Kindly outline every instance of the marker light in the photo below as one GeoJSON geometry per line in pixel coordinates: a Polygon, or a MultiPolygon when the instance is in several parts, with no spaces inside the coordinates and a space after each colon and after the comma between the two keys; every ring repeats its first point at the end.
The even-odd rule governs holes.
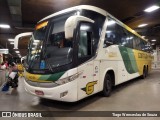
{"type": "Polygon", "coordinates": [[[0,24],[0,28],[5,28],[6,29],[10,28],[10,25],[4,24],[0,24]]]}
{"type": "Polygon", "coordinates": [[[17,53],[21,53],[19,51],[15,51],[17,53]]]}
{"type": "Polygon", "coordinates": [[[152,6],[144,10],[146,12],[152,12],[160,8],[159,6],[155,5],[152,6]]]}
{"type": "Polygon", "coordinates": [[[13,39],[8,39],[8,41],[13,42],[15,40],[13,39]]]}
{"type": "Polygon", "coordinates": [[[116,23],[115,21],[111,20],[107,22],[107,25],[110,26],[116,23]]]}
{"type": "Polygon", "coordinates": [[[17,55],[20,56],[22,55],[18,53],[17,55]]]}
{"type": "Polygon", "coordinates": [[[108,33],[108,34],[112,32],[113,31],[107,30],[106,33],[108,33]]]}
{"type": "Polygon", "coordinates": [[[153,39],[154,40],[150,40],[154,42],[157,40],[153,39]]]}
{"type": "Polygon", "coordinates": [[[147,36],[142,36],[140,37],[145,38],[147,36]]]}
{"type": "Polygon", "coordinates": [[[34,40],[34,43],[40,42],[40,40],[34,40]]]}
{"type": "Polygon", "coordinates": [[[38,45],[38,43],[33,43],[33,45],[38,45]]]}
{"type": "Polygon", "coordinates": [[[142,24],[138,25],[138,27],[143,27],[149,25],[147,24],[142,24]]]}

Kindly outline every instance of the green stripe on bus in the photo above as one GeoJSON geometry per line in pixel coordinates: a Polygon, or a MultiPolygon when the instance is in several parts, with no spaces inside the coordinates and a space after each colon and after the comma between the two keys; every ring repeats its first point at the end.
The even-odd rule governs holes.
{"type": "Polygon", "coordinates": [[[128,53],[131,63],[131,65],[133,69],[134,73],[139,71],[138,70],[138,69],[136,61],[133,50],[129,48],[127,48],[128,53]]]}
{"type": "Polygon", "coordinates": [[[39,79],[40,80],[48,80],[48,78],[52,75],[41,75],[39,79]]]}
{"type": "Polygon", "coordinates": [[[119,46],[119,48],[123,61],[125,65],[125,67],[128,73],[133,74],[131,73],[136,73],[138,71],[136,61],[135,63],[135,58],[132,50],[128,48],[121,46],[119,46]]]}
{"type": "Polygon", "coordinates": [[[51,81],[56,81],[66,72],[60,72],[58,73],[53,74],[49,75],[43,75],[38,79],[42,80],[51,81]]]}

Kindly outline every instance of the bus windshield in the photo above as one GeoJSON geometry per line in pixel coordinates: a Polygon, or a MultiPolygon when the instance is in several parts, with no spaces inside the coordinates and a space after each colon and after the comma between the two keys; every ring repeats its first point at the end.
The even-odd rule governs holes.
{"type": "Polygon", "coordinates": [[[28,59],[28,64],[30,68],[35,69],[47,69],[56,67],[71,63],[72,61],[72,55],[73,49],[72,44],[72,40],[67,40],[65,39],[64,28],[65,20],[66,22],[67,18],[73,15],[76,15],[72,13],[74,12],[54,18],[48,22],[40,23],[42,24],[37,25],[32,37],[30,41],[28,59]],[[43,67],[41,66],[42,60],[45,64],[43,67]],[[47,34],[47,38],[46,36],[47,34]],[[50,29],[47,29],[48,28],[50,29]]]}
{"type": "Polygon", "coordinates": [[[36,26],[36,30],[34,31],[32,37],[31,36],[30,41],[29,48],[28,46],[29,52],[27,58],[27,62],[30,67],[34,67],[35,69],[35,66],[37,70],[39,65],[40,60],[40,56],[42,47],[43,45],[43,41],[45,40],[44,37],[46,32],[47,24],[44,26],[44,25],[40,27],[41,23],[38,27],[38,25],[36,26]]]}
{"type": "Polygon", "coordinates": [[[64,32],[57,32],[59,33],[54,33],[50,34],[48,44],[47,42],[46,49],[46,60],[50,63],[51,67],[56,67],[67,64],[71,62],[72,62],[72,52],[73,54],[72,50],[73,52],[72,45],[72,41],[66,40],[64,34],[64,32]]]}

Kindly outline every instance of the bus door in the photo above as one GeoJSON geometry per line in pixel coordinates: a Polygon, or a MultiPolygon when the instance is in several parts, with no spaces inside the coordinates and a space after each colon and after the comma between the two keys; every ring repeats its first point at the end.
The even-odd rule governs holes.
{"type": "Polygon", "coordinates": [[[93,44],[94,40],[93,35],[93,23],[81,22],[79,27],[78,44],[78,60],[77,58],[78,64],[78,72],[82,72],[82,73],[79,78],[78,83],[78,99],[80,99],[92,94],[95,93],[95,90],[98,89],[98,84],[97,81],[94,80],[94,71],[95,69],[93,55],[93,44]],[[96,86],[97,88],[95,88],[96,86]]]}

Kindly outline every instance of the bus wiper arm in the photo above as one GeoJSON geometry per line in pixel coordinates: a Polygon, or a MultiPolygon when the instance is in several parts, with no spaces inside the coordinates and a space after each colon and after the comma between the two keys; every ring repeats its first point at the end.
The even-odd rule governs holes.
{"type": "Polygon", "coordinates": [[[45,59],[46,61],[50,71],[53,72],[52,66],[51,65],[45,57],[45,59]]]}
{"type": "Polygon", "coordinates": [[[47,56],[46,52],[47,53],[46,51],[45,53],[43,49],[44,54],[44,58],[48,67],[51,72],[53,72],[53,69],[51,65],[48,61],[47,56]]]}

